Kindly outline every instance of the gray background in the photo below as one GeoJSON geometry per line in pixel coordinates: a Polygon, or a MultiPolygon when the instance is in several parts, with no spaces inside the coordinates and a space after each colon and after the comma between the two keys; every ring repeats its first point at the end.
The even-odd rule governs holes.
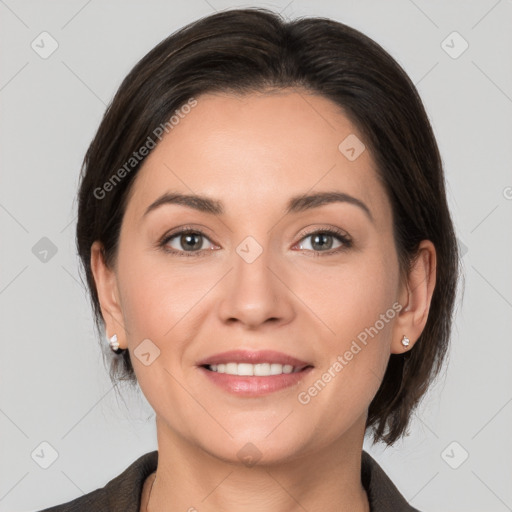
{"type": "Polygon", "coordinates": [[[446,170],[449,200],[464,256],[466,279],[463,304],[460,298],[447,370],[430,391],[413,420],[410,437],[389,449],[364,443],[408,500],[421,511],[512,511],[512,373],[511,369],[512,287],[512,154],[512,4],[511,0],[451,1],[285,1],[241,4],[220,0],[154,1],[32,1],[0,0],[1,73],[0,77],[1,161],[0,214],[1,237],[0,276],[1,347],[0,368],[0,510],[14,512],[35,510],[67,501],[105,485],[139,456],[157,447],[153,413],[142,394],[123,392],[126,404],[116,398],[95,337],[88,300],[80,281],[74,247],[75,197],[81,160],[108,103],[127,72],[151,48],[178,27],[214,11],[239,6],[268,6],[290,17],[301,15],[325,15],[358,28],[384,46],[402,65],[419,88],[437,136],[446,170]],[[42,441],[52,445],[59,456],[46,470],[32,453],[41,451],[42,441]],[[48,50],[51,42],[38,36],[45,30],[58,42],[58,49],[45,60],[31,48],[32,41],[48,50]],[[460,56],[465,40],[470,46],[460,56]]]}

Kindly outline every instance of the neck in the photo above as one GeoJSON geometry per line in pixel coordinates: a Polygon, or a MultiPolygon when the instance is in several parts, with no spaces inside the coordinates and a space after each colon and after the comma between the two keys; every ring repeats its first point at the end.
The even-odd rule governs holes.
{"type": "Polygon", "coordinates": [[[224,511],[251,512],[265,510],[272,512],[289,512],[301,510],[321,510],[325,512],[371,512],[366,492],[361,482],[361,457],[363,436],[359,436],[360,442],[345,438],[314,453],[307,453],[286,462],[263,465],[246,466],[228,461],[221,460],[167,432],[157,419],[159,460],[155,478],[148,478],[144,491],[141,510],[145,512],[165,511],[170,512],[213,512],[224,511]]]}

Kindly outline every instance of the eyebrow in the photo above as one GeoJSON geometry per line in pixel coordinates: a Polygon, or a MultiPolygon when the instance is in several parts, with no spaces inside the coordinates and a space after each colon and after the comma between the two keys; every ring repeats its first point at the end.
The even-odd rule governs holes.
{"type": "MultiPolygon", "coordinates": [[[[289,200],[284,214],[297,213],[319,207],[323,205],[339,202],[352,204],[360,208],[366,214],[370,221],[374,222],[371,211],[363,201],[348,194],[342,192],[332,191],[301,195],[293,197],[289,200]]],[[[175,204],[185,206],[206,213],[217,215],[222,215],[225,211],[221,201],[212,199],[208,197],[194,194],[185,194],[174,192],[166,192],[147,207],[143,215],[143,218],[152,211],[164,205],[171,204],[175,204]]]]}

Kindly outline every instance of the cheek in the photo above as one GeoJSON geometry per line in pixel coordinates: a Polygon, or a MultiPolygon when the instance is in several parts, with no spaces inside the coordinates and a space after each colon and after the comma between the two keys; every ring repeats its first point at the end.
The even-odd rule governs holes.
{"type": "MultiPolygon", "coordinates": [[[[322,356],[315,378],[299,389],[298,400],[311,415],[318,415],[328,427],[328,436],[336,437],[339,432],[349,428],[355,419],[364,414],[381,384],[389,357],[392,328],[397,313],[394,308],[398,267],[393,257],[383,257],[382,253],[373,257],[359,259],[357,263],[339,267],[335,272],[309,274],[308,283],[315,283],[315,288],[310,288],[307,303],[323,323],[322,356]]],[[[308,293],[305,286],[301,293],[308,293]]]]}
{"type": "Polygon", "coordinates": [[[171,263],[165,254],[134,252],[119,260],[119,272],[123,305],[123,313],[129,335],[135,338],[142,336],[158,340],[168,335],[174,328],[208,292],[217,279],[213,272],[206,273],[192,268],[191,264],[171,263]]]}
{"type": "Polygon", "coordinates": [[[145,396],[157,413],[165,416],[166,411],[173,411],[178,403],[183,407],[179,422],[186,422],[188,402],[178,382],[183,382],[182,367],[185,350],[191,339],[190,319],[194,312],[193,308],[211,287],[210,279],[186,269],[184,265],[171,265],[164,255],[160,255],[140,249],[140,251],[120,253],[118,265],[119,279],[123,313],[131,359],[138,382],[145,396]],[[148,338],[153,344],[146,344],[144,352],[150,352],[149,364],[138,358],[142,342],[148,338]]]}
{"type": "Polygon", "coordinates": [[[377,328],[384,336],[389,331],[394,311],[392,307],[396,297],[398,274],[398,263],[392,254],[386,257],[384,252],[375,251],[371,253],[356,255],[339,265],[330,267],[309,265],[296,274],[294,289],[309,309],[313,312],[326,341],[333,340],[340,350],[353,339],[377,323],[377,328]],[[381,315],[387,315],[388,321],[382,324],[381,315]]]}

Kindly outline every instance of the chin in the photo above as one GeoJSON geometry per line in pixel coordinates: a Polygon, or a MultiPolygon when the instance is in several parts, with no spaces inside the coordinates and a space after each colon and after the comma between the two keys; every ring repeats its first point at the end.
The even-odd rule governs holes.
{"type": "Polygon", "coordinates": [[[299,457],[304,454],[307,442],[303,437],[303,431],[296,426],[279,429],[278,422],[270,422],[258,428],[248,427],[244,429],[239,426],[237,430],[229,430],[234,437],[230,438],[227,434],[214,438],[210,435],[205,434],[201,443],[204,450],[214,457],[231,464],[240,464],[250,467],[257,465],[274,465],[288,462],[299,457]]]}

